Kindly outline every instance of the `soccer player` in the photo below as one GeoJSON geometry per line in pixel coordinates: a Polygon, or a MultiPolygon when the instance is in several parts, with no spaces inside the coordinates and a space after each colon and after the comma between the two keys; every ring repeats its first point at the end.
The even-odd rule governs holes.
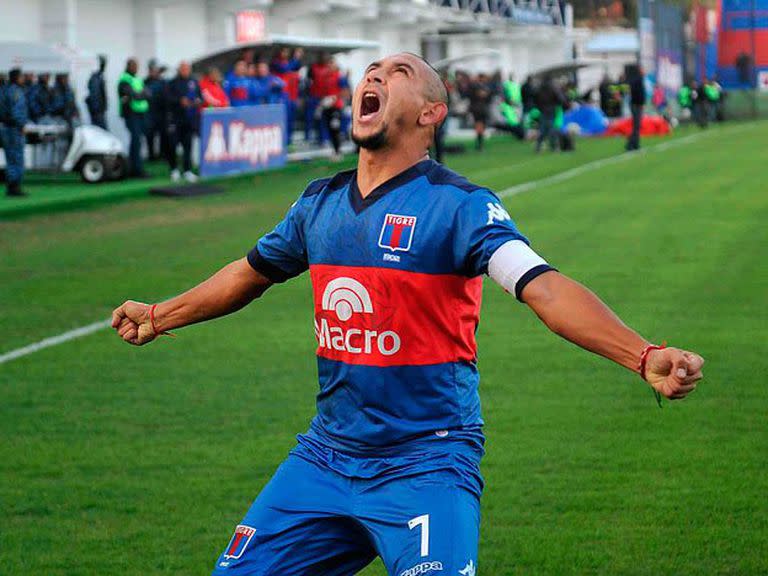
{"type": "Polygon", "coordinates": [[[215,565],[214,575],[344,576],[355,574],[379,555],[392,576],[435,574],[476,576],[482,481],[479,468],[483,447],[475,340],[484,274],[526,304],[556,333],[639,374],[659,393],[673,400],[687,396],[701,377],[702,357],[684,350],[654,346],[623,324],[593,293],[554,269],[530,247],[496,196],[429,159],[426,152],[447,112],[445,88],[437,73],[420,57],[404,52],[370,64],[353,97],[353,138],[361,148],[357,169],[312,182],[273,231],[263,236],[249,253],[184,294],[153,306],[128,300],[113,312],[113,326],[126,342],[143,346],[167,331],[234,312],[262,295],[267,289],[309,270],[313,288],[319,381],[316,418],[239,523],[215,565]]]}

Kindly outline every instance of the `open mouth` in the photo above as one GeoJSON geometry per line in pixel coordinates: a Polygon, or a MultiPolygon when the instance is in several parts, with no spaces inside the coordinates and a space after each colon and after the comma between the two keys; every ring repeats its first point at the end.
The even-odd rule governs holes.
{"type": "Polygon", "coordinates": [[[380,110],[381,102],[378,95],[373,92],[365,92],[362,97],[360,108],[360,115],[362,119],[372,116],[380,110]]]}

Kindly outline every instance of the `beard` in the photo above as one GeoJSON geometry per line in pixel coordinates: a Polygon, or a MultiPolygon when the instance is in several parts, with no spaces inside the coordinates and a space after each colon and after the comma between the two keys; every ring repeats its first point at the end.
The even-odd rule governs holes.
{"type": "Polygon", "coordinates": [[[366,137],[359,137],[355,135],[354,127],[353,126],[351,138],[354,143],[361,148],[369,150],[378,150],[384,147],[389,143],[387,134],[388,128],[387,124],[384,122],[380,130],[366,137]]]}

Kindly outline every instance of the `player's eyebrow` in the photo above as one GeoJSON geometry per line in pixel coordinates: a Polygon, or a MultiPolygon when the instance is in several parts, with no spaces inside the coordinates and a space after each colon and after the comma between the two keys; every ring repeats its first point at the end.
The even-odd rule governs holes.
{"type": "Polygon", "coordinates": [[[405,68],[409,71],[409,75],[415,75],[415,71],[414,67],[405,61],[395,61],[397,62],[393,63],[393,67],[401,67],[405,68]]]}
{"type": "Polygon", "coordinates": [[[375,61],[368,65],[368,66],[365,71],[365,73],[367,73],[372,70],[381,67],[381,62],[379,61],[375,61]]]}

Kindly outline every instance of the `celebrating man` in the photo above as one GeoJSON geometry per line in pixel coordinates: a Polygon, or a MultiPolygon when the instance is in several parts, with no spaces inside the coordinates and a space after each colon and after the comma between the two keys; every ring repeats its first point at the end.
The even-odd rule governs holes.
{"type": "Polygon", "coordinates": [[[702,358],[692,352],[654,346],[624,325],[593,293],[555,270],[529,246],[496,196],[429,159],[426,153],[447,113],[445,84],[422,58],[404,52],[370,64],[353,98],[353,139],[361,147],[357,169],[312,182],[273,231],[262,237],[246,257],[229,264],[199,286],[167,301],[152,305],[127,301],[113,312],[113,325],[125,342],[144,345],[167,331],[234,312],[262,295],[269,287],[309,270],[313,286],[319,381],[316,418],[241,521],[215,565],[214,574],[304,576],[355,574],[379,555],[392,576],[410,576],[432,573],[476,575],[480,514],[479,503],[483,485],[479,467],[483,450],[475,335],[479,315],[483,275],[488,275],[529,307],[556,333],[641,375],[656,391],[671,399],[684,398],[701,378],[702,358]]]}

